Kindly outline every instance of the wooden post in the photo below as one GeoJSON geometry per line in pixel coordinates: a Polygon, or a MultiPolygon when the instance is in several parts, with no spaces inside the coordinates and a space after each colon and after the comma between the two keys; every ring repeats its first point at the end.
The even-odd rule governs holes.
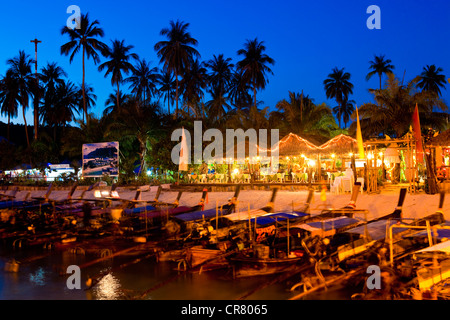
{"type": "Polygon", "coordinates": [[[34,97],[34,128],[35,126],[34,139],[37,140],[38,138],[38,130],[39,114],[38,110],[39,106],[39,95],[38,85],[39,81],[38,77],[37,56],[37,51],[38,43],[39,43],[43,42],[41,41],[36,38],[35,39],[30,41],[30,42],[35,44],[35,72],[36,90],[36,94],[38,97],[34,97]]]}
{"type": "Polygon", "coordinates": [[[216,200],[216,233],[217,235],[218,227],[218,211],[219,213],[218,206],[218,200],[216,200]]]}
{"type": "Polygon", "coordinates": [[[290,253],[290,238],[289,223],[289,217],[287,220],[287,257],[289,257],[290,253]]]}

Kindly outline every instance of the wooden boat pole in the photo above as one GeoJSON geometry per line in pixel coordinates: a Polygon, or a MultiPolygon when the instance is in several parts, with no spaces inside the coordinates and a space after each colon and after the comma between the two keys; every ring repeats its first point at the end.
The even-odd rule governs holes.
{"type": "Polygon", "coordinates": [[[322,288],[330,286],[332,283],[343,280],[347,278],[349,278],[355,274],[360,271],[357,269],[353,270],[352,270],[347,273],[325,282],[324,282],[317,286],[307,291],[301,293],[295,296],[288,299],[289,300],[298,300],[309,294],[318,290],[322,288]]]}
{"type": "Polygon", "coordinates": [[[427,218],[426,223],[427,230],[428,240],[429,246],[432,246],[433,244],[433,239],[431,233],[431,229],[429,220],[427,218]]]}
{"type": "Polygon", "coordinates": [[[391,266],[392,268],[394,264],[393,249],[393,229],[391,225],[389,228],[389,240],[390,256],[390,260],[391,266]]]}
{"type": "Polygon", "coordinates": [[[122,250],[108,256],[96,259],[92,261],[86,263],[80,266],[79,265],[80,269],[86,268],[87,267],[98,263],[112,258],[126,253],[131,251],[139,249],[146,246],[148,244],[142,244],[122,250]]]}
{"type": "Polygon", "coordinates": [[[289,251],[290,245],[290,235],[289,226],[290,228],[289,223],[289,217],[287,220],[287,257],[289,257],[290,253],[290,249],[289,251]]]}
{"type": "Polygon", "coordinates": [[[249,225],[249,239],[251,243],[252,241],[252,237],[251,226],[251,222],[250,207],[250,203],[248,203],[248,209],[249,225]]]}

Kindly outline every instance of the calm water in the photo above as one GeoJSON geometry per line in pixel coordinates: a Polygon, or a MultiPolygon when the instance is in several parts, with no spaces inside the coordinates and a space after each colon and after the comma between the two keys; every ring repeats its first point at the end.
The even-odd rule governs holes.
{"type": "MultiPolygon", "coordinates": [[[[143,299],[158,300],[236,300],[246,295],[262,284],[273,279],[269,277],[257,277],[242,279],[232,279],[230,270],[217,270],[212,272],[179,274],[175,269],[177,263],[167,262],[157,262],[151,258],[118,270],[117,267],[134,259],[129,257],[118,257],[81,269],[82,290],[71,290],[67,288],[66,282],[70,274],[65,273],[68,265],[81,265],[98,257],[78,255],[65,251],[48,251],[44,249],[31,250],[27,249],[10,249],[0,248],[0,300],[124,300],[140,297],[145,291],[149,292],[143,299]],[[86,290],[85,280],[111,268],[117,268],[105,277],[92,289],[86,290]],[[13,273],[4,271],[6,263],[13,258],[22,262],[19,266],[19,272],[13,273]],[[147,291],[159,284],[163,284],[155,290],[147,291]]],[[[246,298],[249,300],[286,300],[298,294],[299,291],[290,292],[288,288],[296,282],[280,282],[256,291],[246,298]]],[[[340,291],[330,290],[316,294],[307,299],[349,299],[340,291]]]]}

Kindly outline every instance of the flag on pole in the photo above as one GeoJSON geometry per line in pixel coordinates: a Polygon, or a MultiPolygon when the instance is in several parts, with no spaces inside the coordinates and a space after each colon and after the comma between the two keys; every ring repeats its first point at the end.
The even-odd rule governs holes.
{"type": "Polygon", "coordinates": [[[185,130],[183,126],[182,132],[182,136],[180,153],[179,168],[178,170],[181,171],[188,171],[188,148],[186,139],[185,130]]]}
{"type": "Polygon", "coordinates": [[[416,105],[412,118],[412,126],[414,134],[414,136],[416,140],[416,159],[417,163],[423,163],[423,149],[421,133],[420,122],[418,108],[417,102],[416,105]]]}
{"type": "Polygon", "coordinates": [[[356,135],[358,148],[359,158],[364,160],[365,156],[363,142],[362,136],[360,123],[359,118],[358,109],[356,105],[355,106],[356,111],[357,127],[357,131],[356,135]]]}

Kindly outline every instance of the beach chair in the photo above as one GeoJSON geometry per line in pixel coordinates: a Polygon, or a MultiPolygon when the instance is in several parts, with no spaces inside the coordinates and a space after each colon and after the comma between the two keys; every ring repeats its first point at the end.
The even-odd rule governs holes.
{"type": "Polygon", "coordinates": [[[207,183],[207,175],[205,174],[201,174],[199,178],[199,182],[202,183],[207,183]]]}
{"type": "Polygon", "coordinates": [[[260,180],[265,183],[268,182],[268,175],[266,174],[261,174],[260,176],[260,180]]]}
{"type": "Polygon", "coordinates": [[[297,175],[295,172],[291,172],[292,180],[293,183],[295,183],[299,182],[297,175]]]}
{"type": "Polygon", "coordinates": [[[284,173],[277,173],[277,182],[284,183],[284,173]]]}
{"type": "Polygon", "coordinates": [[[275,175],[270,176],[272,175],[268,175],[268,182],[270,183],[277,182],[278,178],[278,174],[273,174],[275,175]]]}

